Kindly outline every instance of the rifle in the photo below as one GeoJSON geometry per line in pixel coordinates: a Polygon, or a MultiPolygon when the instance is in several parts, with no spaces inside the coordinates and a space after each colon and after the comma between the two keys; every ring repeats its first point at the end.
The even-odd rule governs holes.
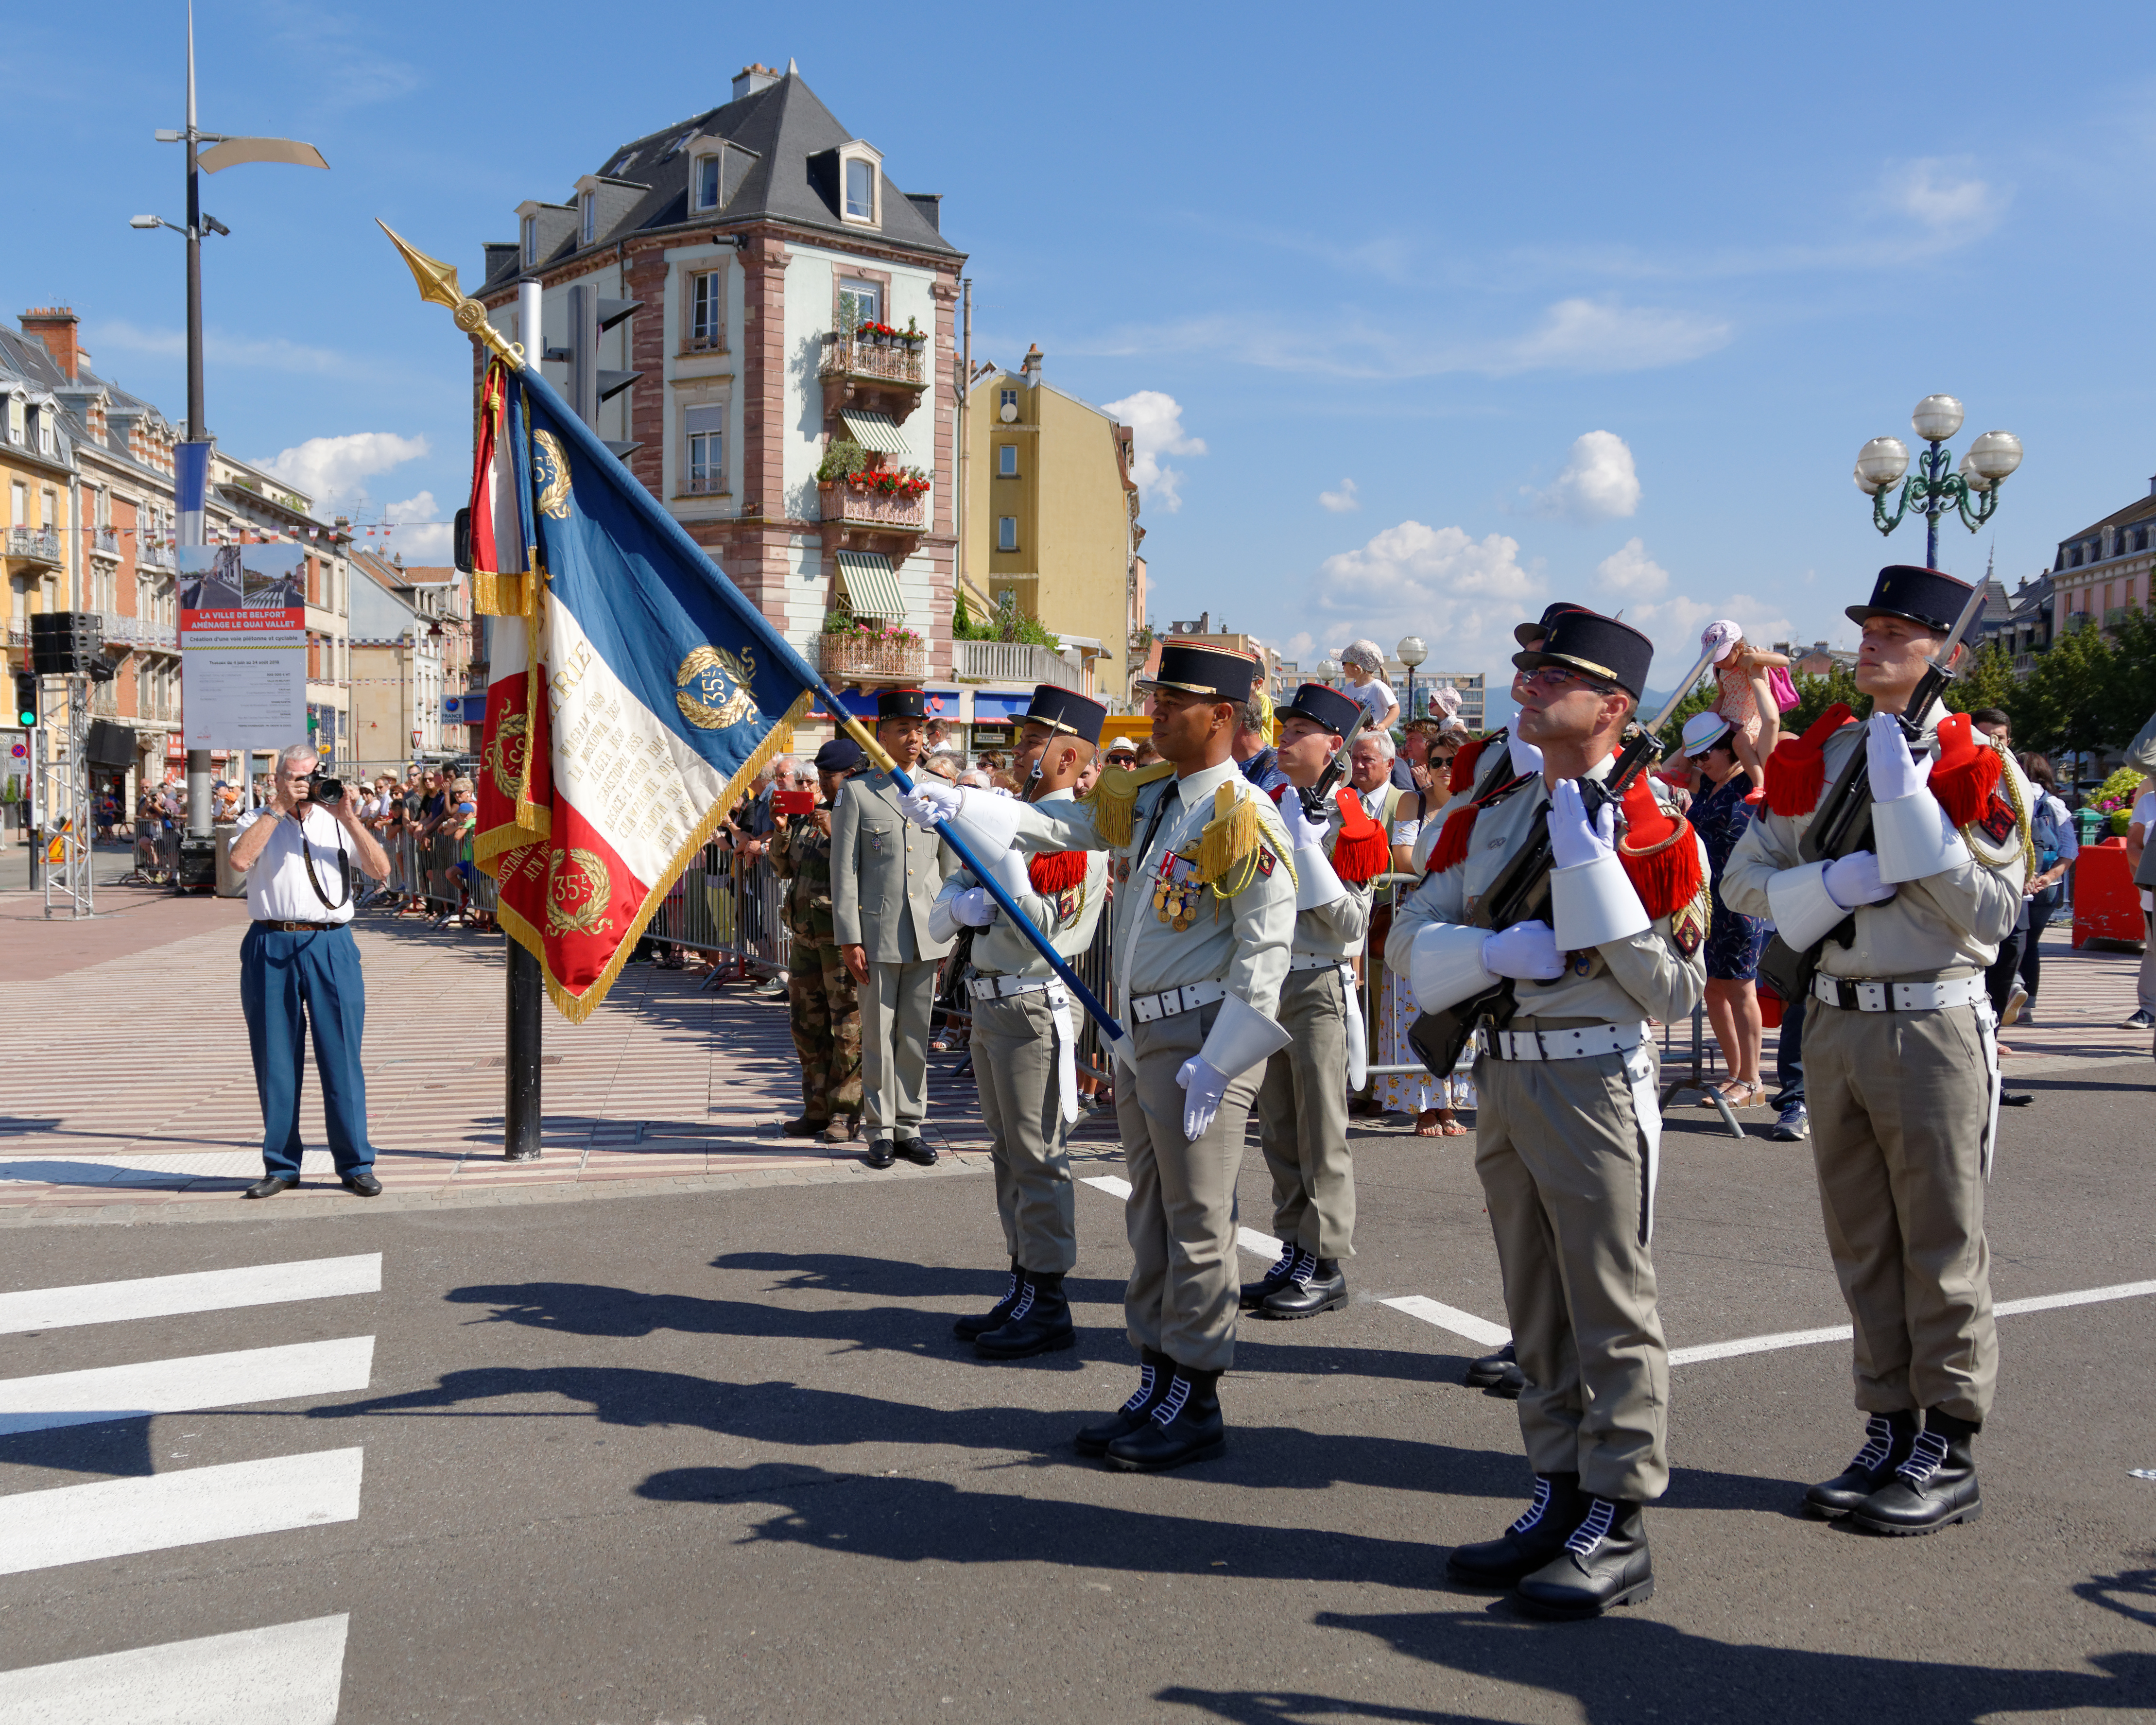
{"type": "MultiPolygon", "coordinates": [[[[1517,1010],[1517,984],[1512,978],[1501,978],[1492,987],[1442,1010],[1420,1014],[1409,1032],[1409,1043],[1433,1075],[1443,1078],[1450,1075],[1479,1022],[1486,1019],[1500,1029],[1508,1024],[1517,1010]]],[[[1495,931],[1548,914],[1552,855],[1547,821],[1536,824],[1528,842],[1510,858],[1475,905],[1470,926],[1495,931]]],[[[1658,734],[1712,662],[1712,651],[1704,652],[1659,715],[1645,725],[1632,727],[1608,775],[1603,780],[1581,779],[1579,788],[1590,824],[1604,805],[1620,799],[1634,778],[1658,762],[1663,753],[1658,734]]]]}
{"type": "Polygon", "coordinates": [[[1352,768],[1352,749],[1370,721],[1370,711],[1364,706],[1344,737],[1341,745],[1312,786],[1297,788],[1297,793],[1306,816],[1314,822],[1324,819],[1327,806],[1352,768]]]}
{"type": "MultiPolygon", "coordinates": [[[[1799,856],[1804,863],[1835,860],[1873,846],[1872,800],[1868,773],[1868,746],[1861,740],[1850,755],[1799,840],[1799,856]]],[[[1845,949],[1852,943],[1856,928],[1852,911],[1818,942],[1801,952],[1789,946],[1777,932],[1761,956],[1758,970],[1787,1004],[1804,999],[1829,938],[1845,949]]],[[[1922,737],[1922,720],[1954,677],[1948,665],[1966,633],[1983,613],[1984,588],[1974,588],[1953,628],[1927,669],[1897,722],[1913,748],[1922,737]]]]}

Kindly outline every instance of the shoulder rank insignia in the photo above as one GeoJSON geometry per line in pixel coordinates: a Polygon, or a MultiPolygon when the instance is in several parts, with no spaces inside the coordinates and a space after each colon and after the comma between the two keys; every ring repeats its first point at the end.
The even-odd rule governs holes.
{"type": "Polygon", "coordinates": [[[1127,847],[1133,839],[1135,801],[1140,790],[1169,776],[1174,771],[1172,763],[1162,762],[1137,771],[1103,770],[1092,789],[1081,801],[1094,811],[1095,830],[1108,848],[1127,847]]]}
{"type": "Polygon", "coordinates": [[[1681,956],[1688,960],[1697,952],[1708,932],[1711,918],[1711,901],[1708,886],[1703,880],[1691,898],[1671,914],[1671,938],[1681,956]]]}

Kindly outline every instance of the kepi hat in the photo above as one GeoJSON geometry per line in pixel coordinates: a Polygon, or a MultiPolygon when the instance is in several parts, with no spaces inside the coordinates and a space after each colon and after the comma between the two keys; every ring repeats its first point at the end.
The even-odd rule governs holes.
{"type": "Polygon", "coordinates": [[[920,688],[886,688],[879,691],[877,697],[877,720],[879,723],[890,720],[917,719],[926,720],[928,716],[926,692],[920,688]]]}
{"type": "Polygon", "coordinates": [[[1298,686],[1292,700],[1277,709],[1276,716],[1283,721],[1291,717],[1300,717],[1317,724],[1329,733],[1344,736],[1363,711],[1359,702],[1323,684],[1306,681],[1298,686]]]}
{"type": "Polygon", "coordinates": [[[1240,705],[1247,701],[1261,669],[1255,654],[1209,644],[1182,643],[1172,639],[1163,642],[1159,669],[1155,677],[1138,680],[1133,686],[1146,691],[1162,690],[1209,697],[1214,701],[1240,705]]]}
{"type": "Polygon", "coordinates": [[[1045,726],[1058,734],[1071,735],[1089,744],[1096,744],[1107,713],[1106,705],[1055,685],[1037,685],[1027,711],[1019,722],[1045,726]]]}
{"type": "Polygon", "coordinates": [[[1556,617],[1547,638],[1539,647],[1514,655],[1512,663],[1520,670],[1530,671],[1555,664],[1585,676],[1616,685],[1637,700],[1644,690],[1653,650],[1651,642],[1642,633],[1615,619],[1575,606],[1556,617]]]}
{"type": "Polygon", "coordinates": [[[1898,617],[1943,634],[1953,628],[1972,593],[1972,585],[1936,570],[1918,566],[1895,565],[1880,569],[1868,604],[1845,607],[1845,615],[1859,624],[1878,614],[1898,617]]]}
{"type": "Polygon", "coordinates": [[[1587,608],[1568,602],[1554,602],[1547,607],[1537,622],[1517,624],[1513,631],[1516,641],[1523,648],[1531,647],[1547,638],[1558,617],[1568,613],[1584,611],[1587,608]]]}

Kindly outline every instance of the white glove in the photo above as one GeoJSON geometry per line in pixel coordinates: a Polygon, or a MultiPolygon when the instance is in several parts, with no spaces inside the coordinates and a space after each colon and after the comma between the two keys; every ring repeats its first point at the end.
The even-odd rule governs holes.
{"type": "Polygon", "coordinates": [[[1322,845],[1327,834],[1329,824],[1324,815],[1322,803],[1320,814],[1315,819],[1306,812],[1299,793],[1291,788],[1281,796],[1278,807],[1292,850],[1298,850],[1322,845]]]}
{"type": "Polygon", "coordinates": [[[1194,1142],[1201,1137],[1214,1121],[1224,1095],[1229,1080],[1200,1055],[1194,1055],[1183,1063],[1177,1074],[1177,1082],[1187,1091],[1183,1125],[1186,1138],[1194,1142]]]}
{"type": "Polygon", "coordinates": [[[1514,726],[1507,733],[1507,749],[1512,773],[1515,778],[1541,772],[1543,764],[1542,752],[1537,747],[1521,738],[1517,733],[1516,719],[1514,726]]]}
{"type": "Polygon", "coordinates": [[[932,831],[937,825],[955,814],[961,804],[961,791],[932,775],[924,774],[913,781],[913,791],[901,801],[906,816],[922,829],[932,831]]]}
{"type": "Polygon", "coordinates": [[[1742,629],[1736,622],[1725,619],[1711,624],[1702,634],[1701,642],[1702,652],[1711,653],[1715,662],[1719,663],[1727,655],[1729,649],[1743,636],[1742,629]]]}
{"type": "Polygon", "coordinates": [[[1883,902],[1894,897],[1897,888],[1883,880],[1878,856],[1871,850],[1859,850],[1830,863],[1825,871],[1822,883],[1830,898],[1841,909],[1851,911],[1861,906],[1883,902]]]}
{"type": "Polygon", "coordinates": [[[1481,946],[1481,960],[1484,968],[1493,974],[1518,980],[1553,981],[1564,973],[1566,960],[1556,944],[1553,927],[1541,920],[1530,920],[1512,925],[1486,937],[1481,946]]]}
{"type": "Polygon", "coordinates": [[[962,891],[951,901],[951,912],[953,921],[963,926],[976,928],[986,928],[996,921],[1000,909],[984,887],[976,887],[962,891]]]}
{"type": "Polygon", "coordinates": [[[1592,825],[1588,819],[1583,796],[1575,780],[1559,780],[1551,789],[1551,806],[1546,819],[1551,838],[1553,866],[1561,869],[1599,861],[1614,854],[1614,804],[1605,801],[1592,825]]]}
{"type": "Polygon", "coordinates": [[[1896,716],[1876,711],[1868,721],[1866,741],[1868,775],[1875,802],[1898,801],[1925,788],[1933,761],[1928,757],[1920,763],[1914,759],[1896,716]]]}

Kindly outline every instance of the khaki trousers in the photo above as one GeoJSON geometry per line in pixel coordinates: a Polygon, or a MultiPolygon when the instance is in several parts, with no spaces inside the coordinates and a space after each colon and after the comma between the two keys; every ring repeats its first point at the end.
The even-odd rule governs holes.
{"type": "Polygon", "coordinates": [[[1989,1068],[1979,1005],[1926,1012],[1861,1014],[1814,1000],[1808,1003],[1803,1050],[1815,1159],[1828,1244],[1854,1330],[1855,1403],[1859,1410],[1885,1413],[1938,1407],[1958,1418],[1979,1423],[1989,1410],[1995,1387],[1997,1353],[1984,1231],[1981,1147],[1989,1112],[1989,1068]]]}
{"type": "Polygon", "coordinates": [[[1191,1142],[1181,1133],[1185,1092],[1174,1076],[1183,1061],[1198,1054],[1219,1009],[1217,1004],[1130,1029],[1139,1060],[1136,1073],[1118,1061],[1115,1079],[1118,1120],[1132,1191],[1126,1207],[1127,1232],[1135,1260],[1126,1294],[1127,1332],[1134,1348],[1153,1348],[1191,1370],[1226,1370],[1233,1362],[1239,1289],[1235,1183],[1260,1068],[1233,1077],[1215,1117],[1201,1138],[1191,1142]]]}
{"type": "MultiPolygon", "coordinates": [[[[1648,1196],[1644,1149],[1624,1055],[1608,1055],[1543,1063],[1477,1059],[1476,1169],[1483,1185],[1502,1268],[1508,1319],[1527,1385],[1519,1400],[1519,1418],[1528,1461],[1537,1474],[1577,1472],[1586,1492],[1640,1502],[1658,1498],[1667,1486],[1668,1356],[1657,1309],[1656,1271],[1643,1237],[1648,1196]]],[[[1652,1081],[1652,1050],[1642,1048],[1628,1058],[1645,1061],[1652,1081]]]]}
{"type": "Polygon", "coordinates": [[[1009,1255],[1023,1268],[1039,1273],[1067,1273],[1075,1263],[1075,1207],[1058,1077],[1056,1029],[1045,990],[1017,996],[974,999],[972,1050],[983,1121],[990,1134],[997,1204],[1009,1255]]]}
{"type": "Polygon", "coordinates": [[[862,1050],[863,1115],[869,1138],[892,1135],[893,1127],[915,1132],[925,1120],[927,1060],[937,965],[934,960],[908,963],[869,963],[867,981],[859,988],[862,1050]]]}
{"type": "Polygon", "coordinates": [[[1324,1259],[1352,1256],[1355,1205],[1353,1167],[1348,1140],[1347,1084],[1347,1009],[1337,969],[1290,972],[1282,983],[1277,1020],[1295,1039],[1268,1060],[1256,1098],[1260,1146],[1273,1180],[1275,1235],[1324,1259]]]}

